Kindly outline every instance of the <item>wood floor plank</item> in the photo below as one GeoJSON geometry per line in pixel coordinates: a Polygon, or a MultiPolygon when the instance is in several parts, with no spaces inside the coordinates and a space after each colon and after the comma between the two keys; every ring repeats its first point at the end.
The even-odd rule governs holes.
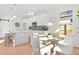
{"type": "Polygon", "coordinates": [[[11,44],[9,47],[4,45],[5,44],[0,44],[0,55],[31,55],[32,53],[32,48],[31,44],[26,44],[19,46],[13,47],[11,44]]]}

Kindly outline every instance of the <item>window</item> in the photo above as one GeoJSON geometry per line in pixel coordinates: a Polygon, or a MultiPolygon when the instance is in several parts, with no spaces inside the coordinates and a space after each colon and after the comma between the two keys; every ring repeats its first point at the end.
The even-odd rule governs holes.
{"type": "Polygon", "coordinates": [[[60,27],[59,35],[71,36],[72,34],[72,24],[61,24],[60,27]]]}
{"type": "Polygon", "coordinates": [[[71,36],[72,34],[72,24],[66,24],[67,33],[66,31],[67,35],[67,36],[71,36]]]}
{"type": "Polygon", "coordinates": [[[66,29],[65,31],[66,27],[63,23],[61,26],[60,24],[60,33],[59,31],[60,35],[66,35],[66,29]]]}

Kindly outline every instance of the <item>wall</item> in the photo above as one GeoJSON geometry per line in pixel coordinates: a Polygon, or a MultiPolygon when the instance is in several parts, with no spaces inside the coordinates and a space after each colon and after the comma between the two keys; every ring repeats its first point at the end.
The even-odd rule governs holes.
{"type": "Polygon", "coordinates": [[[79,20],[76,16],[76,11],[77,13],[78,8],[74,8],[73,12],[74,11],[73,15],[74,14],[73,18],[74,16],[73,20],[74,18],[73,27],[73,44],[75,47],[79,47],[79,20]]]}
{"type": "Polygon", "coordinates": [[[49,22],[49,18],[50,18],[49,15],[47,13],[45,13],[38,16],[35,16],[31,18],[28,18],[28,19],[15,19],[15,20],[13,20],[13,22],[10,22],[10,32],[16,32],[16,34],[13,40],[14,43],[13,45],[15,46],[15,45],[19,45],[24,43],[27,43],[29,40],[28,40],[29,38],[28,38],[29,35],[32,35],[33,32],[32,31],[29,31],[29,26],[31,26],[32,25],[32,22],[35,22],[36,20],[37,24],[39,26],[39,25],[44,25],[47,24],[49,22]],[[17,31],[17,28],[15,27],[15,24],[14,24],[15,22],[19,22],[20,23],[20,27],[18,28],[19,32],[17,31]],[[26,29],[26,32],[23,32],[23,23],[26,23],[26,27],[27,29],[26,29]],[[23,33],[27,33],[23,35],[23,33]],[[20,33],[17,35],[17,33],[20,33]],[[27,38],[24,40],[24,38],[27,38]],[[19,35],[21,36],[19,37],[19,35]],[[23,39],[23,40],[22,40],[23,39]],[[27,39],[27,40],[26,40],[27,39]]]}
{"type": "Polygon", "coordinates": [[[38,27],[40,25],[44,25],[48,23],[50,18],[48,14],[46,13],[43,14],[39,15],[40,16],[35,16],[30,18],[22,19],[17,19],[12,22],[11,21],[10,30],[12,32],[16,32],[17,30],[14,24],[16,22],[20,22],[20,24],[19,31],[23,31],[22,25],[24,24],[22,23],[26,23],[26,27],[28,32],[29,26],[33,25],[32,24],[32,22],[37,22],[38,27]]]}
{"type": "Polygon", "coordinates": [[[7,21],[0,21],[0,38],[5,36],[5,34],[9,32],[9,22],[7,21]]]}

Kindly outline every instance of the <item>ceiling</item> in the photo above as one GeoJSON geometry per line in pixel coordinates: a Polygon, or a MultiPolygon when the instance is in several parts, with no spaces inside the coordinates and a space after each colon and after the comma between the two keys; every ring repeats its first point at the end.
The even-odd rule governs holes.
{"type": "MultiPolygon", "coordinates": [[[[44,12],[48,12],[54,14],[58,11],[61,10],[68,8],[72,8],[71,9],[75,7],[79,7],[78,3],[77,5],[75,4],[69,4],[71,5],[65,4],[67,5],[59,4],[0,4],[0,18],[9,19],[13,17],[14,16],[16,16],[18,18],[22,18],[26,16],[27,16],[27,10],[28,12],[29,10],[35,12],[33,13],[37,13],[34,15],[36,15],[40,14],[44,12]]],[[[25,17],[27,18],[29,17],[25,17]]]]}

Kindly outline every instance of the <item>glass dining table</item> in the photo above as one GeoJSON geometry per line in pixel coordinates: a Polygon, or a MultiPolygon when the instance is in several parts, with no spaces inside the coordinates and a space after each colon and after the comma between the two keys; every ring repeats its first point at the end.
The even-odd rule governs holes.
{"type": "Polygon", "coordinates": [[[52,45],[52,48],[50,48],[50,52],[52,53],[49,54],[53,53],[54,47],[57,45],[59,40],[57,39],[59,38],[53,37],[42,37],[38,38],[40,39],[40,49],[42,49],[50,45],[52,45]]]}

